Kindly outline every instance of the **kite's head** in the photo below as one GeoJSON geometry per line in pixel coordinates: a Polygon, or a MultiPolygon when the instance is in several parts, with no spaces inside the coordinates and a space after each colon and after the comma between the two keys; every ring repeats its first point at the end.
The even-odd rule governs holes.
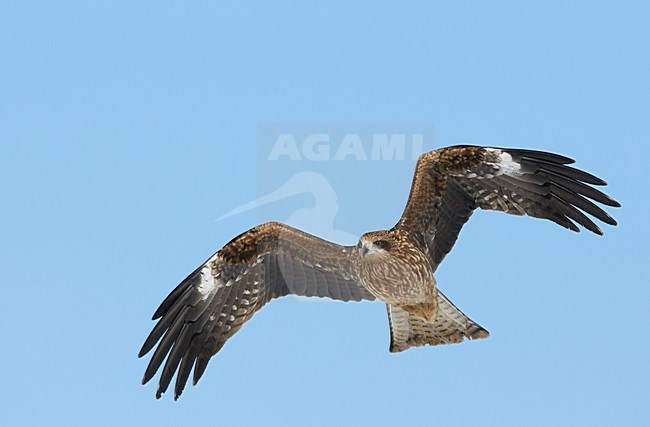
{"type": "Polygon", "coordinates": [[[369,256],[376,255],[389,254],[394,244],[394,239],[388,231],[372,231],[374,232],[369,232],[362,235],[357,245],[358,250],[360,251],[360,255],[364,258],[369,256]]]}

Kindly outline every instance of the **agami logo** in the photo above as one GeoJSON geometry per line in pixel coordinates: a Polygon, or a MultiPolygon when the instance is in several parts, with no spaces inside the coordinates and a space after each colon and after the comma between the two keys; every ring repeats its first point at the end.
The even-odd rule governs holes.
{"type": "Polygon", "coordinates": [[[334,138],[328,133],[312,133],[303,138],[297,138],[293,133],[280,133],[277,138],[266,160],[273,161],[282,160],[333,161],[354,160],[365,161],[369,160],[378,161],[415,160],[423,151],[424,134],[420,133],[407,134],[403,133],[377,133],[366,136],[358,133],[346,133],[340,138],[334,138]]]}

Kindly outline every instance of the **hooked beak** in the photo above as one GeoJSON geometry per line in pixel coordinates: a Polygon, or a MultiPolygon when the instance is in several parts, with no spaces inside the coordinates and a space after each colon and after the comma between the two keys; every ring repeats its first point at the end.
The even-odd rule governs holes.
{"type": "Polygon", "coordinates": [[[362,256],[364,256],[364,257],[368,254],[369,250],[370,249],[366,246],[363,246],[361,252],[362,252],[362,256]]]}

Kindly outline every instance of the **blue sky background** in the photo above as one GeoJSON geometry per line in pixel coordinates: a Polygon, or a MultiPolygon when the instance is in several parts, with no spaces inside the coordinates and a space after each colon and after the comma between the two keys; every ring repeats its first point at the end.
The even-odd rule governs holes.
{"type": "MultiPolygon", "coordinates": [[[[219,425],[418,425],[513,426],[528,425],[640,426],[649,424],[649,331],[647,166],[650,136],[650,8],[645,1],[500,1],[300,2],[21,2],[0,3],[0,280],[3,385],[0,389],[0,424],[5,425],[219,425]],[[610,183],[607,191],[624,205],[613,213],[621,225],[604,228],[605,237],[572,233],[550,223],[479,211],[463,231],[457,246],[438,271],[438,284],[461,309],[492,332],[489,340],[389,354],[387,318],[383,304],[311,304],[289,299],[270,303],[213,359],[198,387],[188,388],[180,400],[154,399],[155,384],[139,385],[147,360],[135,356],[152,325],[150,315],[176,283],[228,240],[261,220],[284,218],[310,200],[307,195],[217,222],[216,217],[257,197],[269,164],[259,165],[259,125],[276,123],[429,124],[435,129],[434,147],[461,143],[536,148],[565,154],[610,183]]],[[[329,179],[354,183],[354,195],[339,187],[337,227],[355,233],[393,225],[407,196],[413,162],[389,162],[390,174],[374,161],[357,167],[349,161],[342,173],[323,168],[329,179]]]]}

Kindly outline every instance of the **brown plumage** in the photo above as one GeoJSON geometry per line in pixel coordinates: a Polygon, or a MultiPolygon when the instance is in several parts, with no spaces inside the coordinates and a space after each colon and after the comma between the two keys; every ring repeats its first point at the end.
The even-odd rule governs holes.
{"type": "Polygon", "coordinates": [[[619,207],[618,203],[591,185],[606,185],[599,178],[566,165],[574,161],[564,156],[539,151],[468,146],[457,146],[436,150],[422,155],[418,161],[407,205],[399,222],[389,230],[370,232],[363,235],[356,246],[340,246],[277,222],[259,225],[233,239],[178,285],[162,303],[152,318],[159,320],[142,347],[140,357],[157,346],[144,375],[143,383],[149,382],[164,362],[156,397],[165,392],[176,372],[175,399],[180,395],[193,368],[193,384],[197,382],[204,372],[210,358],[268,301],[288,294],[323,297],[345,301],[380,300],[386,303],[391,335],[390,352],[399,352],[414,346],[458,343],[465,339],[486,338],[488,332],[463,314],[437,288],[434,272],[454,244],[463,225],[477,208],[548,219],[574,231],[579,231],[576,223],[597,234],[603,233],[585,213],[613,226],[617,223],[590,199],[605,205],[619,207]]]}

